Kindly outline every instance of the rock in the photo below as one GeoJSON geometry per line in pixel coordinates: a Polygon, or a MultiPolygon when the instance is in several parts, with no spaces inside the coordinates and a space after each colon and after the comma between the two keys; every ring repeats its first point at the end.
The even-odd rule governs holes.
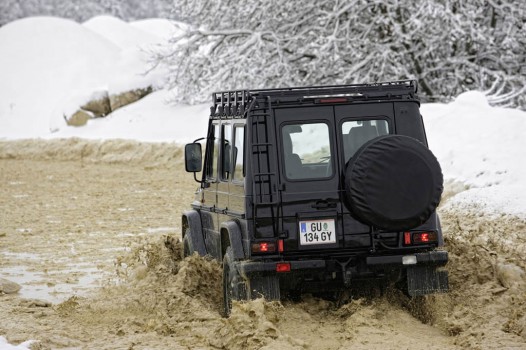
{"type": "Polygon", "coordinates": [[[0,278],[0,293],[7,294],[13,294],[18,292],[21,288],[22,287],[18,284],[2,278],[0,278]]]}
{"type": "Polygon", "coordinates": [[[109,97],[111,109],[113,111],[124,106],[134,102],[140,99],[149,94],[153,91],[152,87],[146,87],[148,88],[137,89],[124,92],[119,94],[113,95],[109,97]]]}
{"type": "Polygon", "coordinates": [[[82,110],[87,111],[93,113],[94,118],[100,117],[104,117],[110,113],[111,113],[111,107],[110,100],[107,90],[97,92],[97,94],[93,95],[98,97],[91,100],[85,104],[80,107],[82,110]]]}
{"type": "Polygon", "coordinates": [[[498,280],[503,287],[510,288],[515,285],[524,283],[525,272],[522,268],[514,264],[508,263],[508,264],[501,262],[497,262],[495,270],[496,276],[498,280]]]}
{"type": "Polygon", "coordinates": [[[93,116],[94,115],[89,112],[79,109],[74,114],[69,117],[65,116],[64,117],[68,126],[83,126],[87,124],[87,121],[93,117],[93,116]]]}

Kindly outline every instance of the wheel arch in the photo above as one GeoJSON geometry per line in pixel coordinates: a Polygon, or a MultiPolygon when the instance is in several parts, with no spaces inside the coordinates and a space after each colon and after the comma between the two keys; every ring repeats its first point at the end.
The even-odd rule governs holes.
{"type": "Polygon", "coordinates": [[[196,210],[192,210],[183,212],[182,217],[182,238],[184,239],[187,229],[190,229],[191,233],[191,240],[193,249],[198,252],[199,255],[204,256],[207,254],[203,233],[200,215],[196,210]]]}
{"type": "Polygon", "coordinates": [[[243,249],[243,244],[241,230],[238,224],[234,221],[228,221],[222,223],[220,228],[221,242],[221,253],[223,257],[228,247],[232,247],[233,255],[236,260],[245,259],[246,255],[243,249]]]}

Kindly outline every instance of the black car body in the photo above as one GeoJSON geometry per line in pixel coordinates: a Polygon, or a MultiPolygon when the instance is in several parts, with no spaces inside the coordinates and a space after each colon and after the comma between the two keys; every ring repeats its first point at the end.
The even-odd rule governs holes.
{"type": "Polygon", "coordinates": [[[439,220],[435,211],[442,191],[442,173],[436,159],[428,149],[415,81],[398,81],[385,83],[316,87],[214,92],[203,162],[199,143],[186,145],[186,171],[202,172],[201,185],[191,209],[183,214],[182,223],[185,256],[194,252],[224,261],[225,312],[229,314],[231,299],[247,299],[262,296],[277,300],[286,293],[340,291],[368,280],[393,279],[411,296],[447,291],[447,272],[442,267],[448,262],[447,252],[442,249],[443,241],[439,220]]]}

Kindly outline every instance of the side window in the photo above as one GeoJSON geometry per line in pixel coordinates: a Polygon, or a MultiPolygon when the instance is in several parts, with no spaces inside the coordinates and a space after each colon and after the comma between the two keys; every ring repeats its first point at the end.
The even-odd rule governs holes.
{"type": "Polygon", "coordinates": [[[282,134],[285,174],[288,179],[325,178],[332,176],[333,172],[331,155],[330,138],[328,125],[324,123],[311,123],[307,124],[289,124],[282,127],[282,134]]]}
{"type": "Polygon", "coordinates": [[[245,127],[242,125],[236,125],[234,129],[233,155],[234,165],[233,179],[236,181],[243,181],[245,174],[244,160],[245,140],[245,127]]]}
{"type": "Polygon", "coordinates": [[[231,168],[232,150],[232,132],[231,125],[221,125],[221,136],[222,154],[221,179],[225,181],[229,181],[232,170],[231,168]]]}
{"type": "Polygon", "coordinates": [[[219,140],[220,142],[219,135],[219,125],[215,124],[214,123],[212,131],[211,140],[208,141],[211,148],[208,153],[208,154],[212,159],[208,161],[207,174],[207,179],[216,179],[217,175],[218,166],[219,140]]]}
{"type": "Polygon", "coordinates": [[[347,121],[342,124],[342,137],[344,149],[345,162],[347,162],[356,152],[361,146],[370,140],[380,136],[389,134],[389,128],[387,120],[381,119],[369,119],[365,120],[357,120],[347,121]]]}

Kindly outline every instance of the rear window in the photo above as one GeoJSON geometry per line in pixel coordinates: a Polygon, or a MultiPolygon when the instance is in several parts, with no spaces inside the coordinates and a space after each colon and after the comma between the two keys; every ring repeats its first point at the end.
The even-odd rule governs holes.
{"type": "Polygon", "coordinates": [[[286,178],[294,180],[331,177],[333,174],[329,128],[326,123],[306,123],[302,124],[289,124],[282,127],[282,137],[284,153],[284,165],[286,178]]]}
{"type": "Polygon", "coordinates": [[[387,120],[381,119],[369,119],[365,120],[357,120],[347,121],[342,124],[342,136],[344,151],[345,163],[349,160],[363,144],[377,137],[389,134],[389,126],[387,120]]]}

